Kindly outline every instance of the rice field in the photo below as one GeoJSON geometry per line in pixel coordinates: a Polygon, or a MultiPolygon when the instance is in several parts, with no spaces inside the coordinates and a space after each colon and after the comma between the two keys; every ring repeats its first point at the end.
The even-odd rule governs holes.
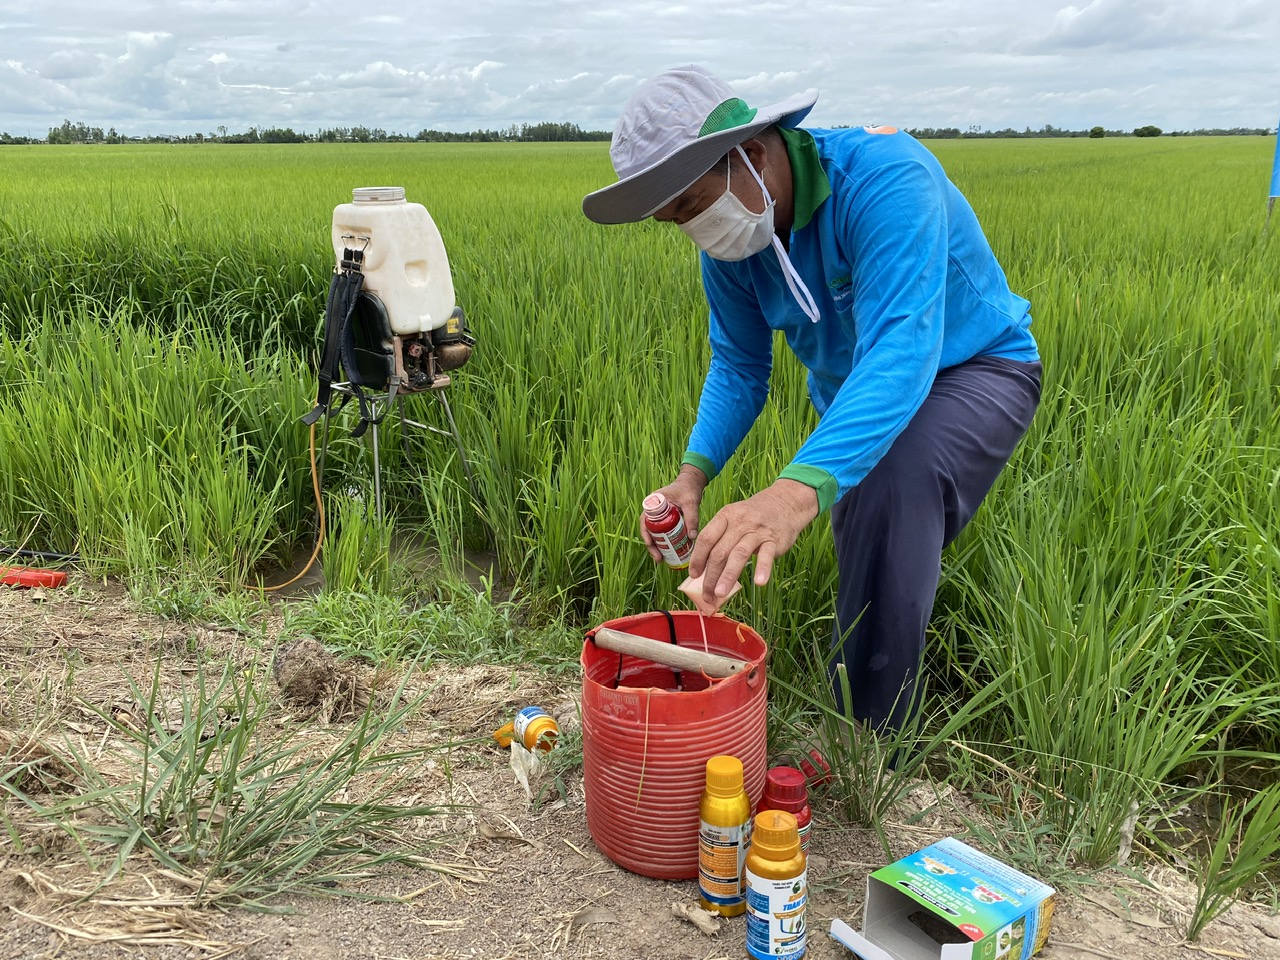
{"type": "MultiPolygon", "coordinates": [[[[671,603],[677,576],[652,566],[635,532],[639,498],[675,473],[709,358],[694,247],[677,231],[656,223],[604,228],[581,216],[581,195],[612,179],[605,144],[346,144],[335,145],[4,148],[0,203],[0,544],[80,553],[91,570],[142,580],[197,574],[235,589],[275,571],[314,536],[304,414],[314,399],[313,367],[330,268],[329,217],[355,186],[396,183],[431,212],[447,244],[458,298],[480,342],[449,394],[477,476],[474,502],[447,444],[401,445],[397,430],[385,431],[389,505],[397,524],[435,540],[448,571],[491,530],[499,577],[542,611],[581,626],[671,603]]],[[[973,696],[988,705],[956,735],[978,759],[968,773],[1020,815],[1048,825],[1039,840],[1082,863],[1111,863],[1136,830],[1149,849],[1243,857],[1234,835],[1271,837],[1248,881],[1276,863],[1275,803],[1280,754],[1280,238],[1262,232],[1273,143],[1266,137],[941,141],[929,144],[975,207],[1015,289],[1030,299],[1046,371],[1044,398],[1032,430],[968,531],[946,553],[930,660],[934,702],[942,708],[973,696]],[[1211,797],[1219,829],[1186,841],[1173,814],[1190,799],[1211,797]]],[[[800,691],[782,705],[796,717],[821,708],[811,657],[829,631],[835,570],[828,529],[820,519],[780,563],[768,588],[744,590],[728,610],[772,641],[776,674],[800,691]]],[[[800,368],[779,349],[770,403],[741,451],[708,491],[705,514],[774,480],[814,423],[800,368]]],[[[340,501],[368,481],[369,459],[359,444],[341,438],[332,449],[326,488],[346,530],[386,543],[340,501]]]]}

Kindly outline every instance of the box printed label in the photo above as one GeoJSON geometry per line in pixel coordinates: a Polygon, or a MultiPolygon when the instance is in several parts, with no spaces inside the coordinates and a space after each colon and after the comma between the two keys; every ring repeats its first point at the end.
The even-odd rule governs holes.
{"type": "Polygon", "coordinates": [[[873,873],[873,878],[908,895],[972,940],[983,945],[976,955],[1002,960],[1025,960],[1042,946],[1052,908],[1052,888],[950,837],[873,873]]]}

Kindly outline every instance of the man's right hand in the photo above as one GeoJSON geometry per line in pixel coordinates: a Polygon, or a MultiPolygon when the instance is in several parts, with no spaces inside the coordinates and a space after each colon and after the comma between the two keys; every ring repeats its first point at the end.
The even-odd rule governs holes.
{"type": "MultiPolygon", "coordinates": [[[[669,501],[680,509],[690,540],[696,539],[699,525],[699,508],[708,479],[700,469],[685,463],[676,478],[669,484],[652,492],[664,494],[669,501]]],[[[662,561],[662,555],[644,524],[644,514],[642,510],[639,516],[639,526],[642,539],[655,563],[662,561]]]]}

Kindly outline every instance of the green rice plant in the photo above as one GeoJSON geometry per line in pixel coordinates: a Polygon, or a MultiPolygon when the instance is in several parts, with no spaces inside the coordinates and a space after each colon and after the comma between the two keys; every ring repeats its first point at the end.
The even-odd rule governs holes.
{"type": "Polygon", "coordinates": [[[1229,907],[1233,901],[1265,871],[1280,865],[1280,785],[1273,784],[1243,801],[1229,802],[1222,815],[1220,831],[1211,844],[1208,855],[1199,861],[1196,872],[1197,897],[1188,925],[1186,936],[1189,941],[1197,940],[1205,927],[1229,907]]]}
{"type": "Polygon", "coordinates": [[[352,591],[369,594],[390,594],[392,583],[391,540],[394,521],[391,516],[376,517],[372,505],[362,496],[336,495],[331,497],[328,509],[329,529],[321,554],[326,590],[332,592],[352,591]]]}
{"type": "MultiPolygon", "coordinates": [[[[1194,764],[1208,760],[1221,775],[1232,748],[1275,742],[1276,675],[1270,601],[1280,584],[1259,530],[1276,515],[1272,484],[1279,445],[1269,399],[1276,380],[1274,341],[1247,313],[1224,311],[1207,302],[1191,306],[1188,320],[1160,316],[1150,290],[1128,282],[1108,296],[1122,300],[1107,337],[1050,365],[1041,408],[1026,443],[950,556],[939,604],[950,674],[959,686],[980,685],[993,673],[1009,672],[1012,681],[999,722],[978,733],[975,746],[1034,779],[1044,804],[1042,814],[1060,835],[1084,839],[1079,855],[1090,864],[1115,860],[1133,804],[1149,823],[1207,786],[1189,775],[1194,764]]],[[[1216,278],[1202,287],[1187,286],[1184,300],[1224,294],[1216,278]]],[[[1066,300],[1077,322],[1091,322],[1076,296],[1066,300]]],[[[1260,762],[1280,770],[1274,752],[1260,762]]]]}
{"type": "MultiPolygon", "coordinates": [[[[1079,832],[1090,838],[1080,851],[1085,863],[1102,864],[1115,859],[1132,805],[1136,805],[1144,819],[1178,807],[1199,787],[1178,782],[1180,774],[1193,762],[1217,754],[1230,731],[1264,715],[1278,693],[1275,686],[1257,687],[1247,681],[1244,667],[1228,675],[1215,672],[1206,656],[1189,656],[1196,621],[1178,615],[1210,594],[1210,587],[1188,588],[1172,598],[1147,597],[1113,623],[1107,613],[1113,597],[1090,596],[1057,630],[1047,621],[1043,593],[1031,591],[1035,580],[1058,586],[1070,581],[1056,570],[1025,565],[1029,547],[1020,549],[1023,566],[1015,568],[1023,592],[1008,611],[989,601],[986,622],[1001,625],[982,633],[983,669],[999,672],[1007,678],[1001,698],[1007,712],[981,749],[992,750],[1040,784],[1044,818],[1065,832],[1079,832]]],[[[969,609],[982,610],[981,602],[970,599],[969,609]]]]}
{"type": "Polygon", "coordinates": [[[304,463],[305,436],[282,438],[273,424],[267,439],[258,436],[263,415],[294,418],[302,398],[286,396],[290,383],[276,378],[289,367],[279,357],[246,355],[204,325],[194,325],[165,338],[136,327],[127,308],[109,316],[84,307],[73,329],[46,315],[21,338],[0,342],[0,414],[0,458],[5,496],[0,505],[0,540],[31,537],[42,545],[80,554],[90,565],[105,572],[128,571],[154,579],[165,570],[189,564],[224,582],[238,583],[293,535],[306,482],[303,471],[282,469],[286,462],[304,463]],[[270,373],[255,381],[254,368],[270,373]]]}
{"type": "Polygon", "coordinates": [[[415,536],[427,545],[435,577],[457,582],[465,580],[469,559],[469,544],[478,550],[488,546],[488,532],[472,498],[468,484],[457,476],[460,471],[456,466],[457,455],[452,452],[442,458],[433,456],[438,450],[427,450],[413,486],[408,489],[425,508],[426,516],[420,524],[404,524],[409,536],[415,536]]]}
{"type": "Polygon", "coordinates": [[[560,457],[545,460],[538,475],[525,481],[521,498],[531,524],[530,532],[521,537],[526,547],[527,565],[524,572],[532,589],[548,593],[553,601],[579,602],[578,613],[583,615],[589,608],[582,604],[593,590],[595,569],[591,548],[589,504],[592,496],[592,484],[589,477],[575,477],[559,467],[560,457]]]}
{"type": "Polygon", "coordinates": [[[238,905],[269,911],[271,897],[293,890],[362,896],[354,884],[378,869],[392,865],[436,868],[426,855],[439,840],[413,839],[403,827],[417,818],[443,815],[447,808],[405,800],[405,771],[449,746],[436,744],[408,749],[390,748],[386,742],[431,696],[430,691],[408,698],[403,682],[385,703],[370,708],[330,747],[318,755],[290,729],[271,733],[263,674],[226,663],[212,673],[198,667],[192,686],[166,702],[158,663],[148,690],[130,683],[143,719],[136,725],[102,711],[98,717],[120,741],[128,773],[122,780],[104,775],[95,759],[67,740],[59,754],[82,788],[45,801],[0,780],[0,791],[69,834],[95,867],[103,846],[113,852],[102,878],[103,884],[125,869],[130,857],[145,853],[164,869],[192,881],[197,905],[238,905]]]}
{"type": "MultiPolygon", "coordinates": [[[[927,775],[927,765],[945,752],[945,745],[997,707],[1005,677],[997,678],[965,700],[947,700],[913,712],[911,720],[898,729],[870,730],[853,715],[853,700],[846,665],[838,661],[831,670],[830,658],[813,649],[806,660],[801,683],[771,677],[771,686],[780,686],[788,696],[790,710],[772,720],[774,746],[785,755],[792,754],[804,760],[815,749],[830,766],[830,780],[818,789],[845,822],[876,830],[888,856],[890,847],[882,822],[896,804],[927,775]]],[[[918,703],[929,702],[929,691],[918,690],[918,703]]]]}
{"type": "Polygon", "coordinates": [[[330,649],[379,664],[408,658],[425,662],[443,659],[466,663],[520,663],[532,668],[563,673],[575,669],[582,635],[556,618],[531,616],[528,603],[518,595],[500,601],[495,595],[491,580],[482,591],[455,586],[455,593],[437,597],[435,587],[448,586],[435,581],[430,596],[417,596],[408,588],[391,594],[332,591],[284,607],[280,640],[301,635],[314,636],[330,649]]]}

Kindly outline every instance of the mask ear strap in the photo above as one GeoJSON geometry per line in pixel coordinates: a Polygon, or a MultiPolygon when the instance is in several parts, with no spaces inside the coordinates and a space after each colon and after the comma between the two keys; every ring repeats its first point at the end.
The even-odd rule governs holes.
{"type": "Polygon", "coordinates": [[[776,233],[772,238],[772,244],[776,253],[789,288],[793,296],[811,322],[816,323],[820,318],[820,312],[809,290],[791,262],[776,233]]]}
{"type": "MultiPolygon", "coordinates": [[[[820,317],[820,312],[812,295],[790,260],[775,232],[771,238],[773,247],[779,261],[784,277],[793,296],[810,321],[816,323],[820,317]]],[[[761,176],[751,163],[740,144],[735,148],[761,189],[767,206],[774,202],[767,189],[761,176]]]]}
{"type": "Polygon", "coordinates": [[[761,189],[767,204],[773,201],[771,198],[761,176],[755,169],[741,145],[736,145],[735,149],[741,157],[745,165],[752,175],[761,189]]]}

